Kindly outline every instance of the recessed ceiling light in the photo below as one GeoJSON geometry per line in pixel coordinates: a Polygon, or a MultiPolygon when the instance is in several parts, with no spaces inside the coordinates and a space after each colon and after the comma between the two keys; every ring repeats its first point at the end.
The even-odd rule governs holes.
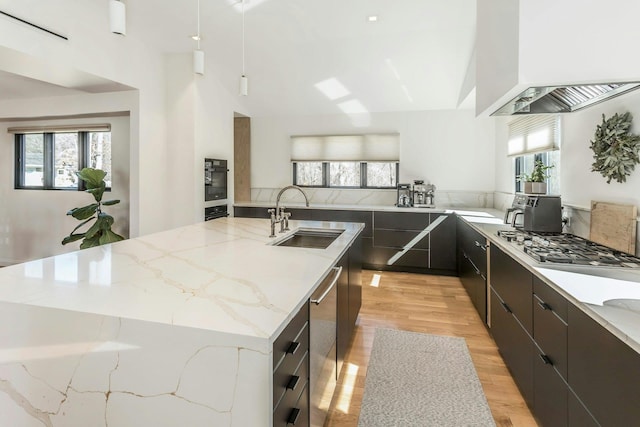
{"type": "Polygon", "coordinates": [[[371,15],[367,17],[367,20],[370,22],[374,22],[378,21],[378,16],[376,15],[371,15]]]}

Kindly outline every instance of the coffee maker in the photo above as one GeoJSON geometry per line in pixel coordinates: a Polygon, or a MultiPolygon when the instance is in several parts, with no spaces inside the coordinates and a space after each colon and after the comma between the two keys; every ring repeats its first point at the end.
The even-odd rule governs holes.
{"type": "Polygon", "coordinates": [[[415,180],[413,187],[413,205],[416,207],[421,207],[425,204],[426,196],[426,188],[423,180],[415,180]]]}
{"type": "Polygon", "coordinates": [[[411,184],[397,184],[397,201],[396,205],[399,207],[412,207],[412,197],[411,184]]]}
{"type": "Polygon", "coordinates": [[[515,198],[511,209],[508,210],[505,219],[505,223],[510,213],[512,213],[511,224],[515,227],[521,227],[523,231],[542,233],[562,233],[562,209],[560,196],[538,195],[524,195],[518,194],[515,198]],[[523,217],[521,225],[517,225],[519,216],[523,217]]]}

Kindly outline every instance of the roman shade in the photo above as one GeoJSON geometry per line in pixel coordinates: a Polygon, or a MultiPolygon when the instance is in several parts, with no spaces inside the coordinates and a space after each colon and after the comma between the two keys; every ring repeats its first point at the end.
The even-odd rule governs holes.
{"type": "Polygon", "coordinates": [[[36,126],[14,127],[7,128],[7,132],[13,134],[42,133],[64,133],[87,132],[108,132],[112,129],[110,124],[78,124],[74,125],[56,125],[36,126]]]}
{"type": "Polygon", "coordinates": [[[557,115],[531,115],[533,116],[519,117],[508,124],[509,132],[507,152],[507,156],[517,156],[554,150],[559,149],[560,137],[560,117],[557,115]]]}
{"type": "Polygon", "coordinates": [[[399,133],[390,133],[388,134],[367,134],[345,135],[321,135],[291,136],[291,161],[379,161],[390,162],[399,161],[399,133]]]}

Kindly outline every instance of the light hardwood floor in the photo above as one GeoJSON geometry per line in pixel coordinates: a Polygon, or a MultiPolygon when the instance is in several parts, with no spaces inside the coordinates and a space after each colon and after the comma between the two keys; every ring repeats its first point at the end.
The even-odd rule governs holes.
{"type": "Polygon", "coordinates": [[[499,354],[496,346],[480,319],[458,278],[404,273],[383,272],[363,270],[363,302],[354,337],[341,374],[326,425],[330,427],[346,427],[357,426],[367,367],[375,329],[379,327],[465,338],[495,421],[498,427],[533,427],[537,425],[499,354]]]}

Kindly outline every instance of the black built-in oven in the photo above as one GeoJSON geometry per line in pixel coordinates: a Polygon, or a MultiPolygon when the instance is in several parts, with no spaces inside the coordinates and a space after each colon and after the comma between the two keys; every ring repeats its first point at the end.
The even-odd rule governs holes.
{"type": "Polygon", "coordinates": [[[227,161],[218,159],[205,159],[204,175],[205,185],[205,201],[220,200],[227,199],[227,161]]]}

